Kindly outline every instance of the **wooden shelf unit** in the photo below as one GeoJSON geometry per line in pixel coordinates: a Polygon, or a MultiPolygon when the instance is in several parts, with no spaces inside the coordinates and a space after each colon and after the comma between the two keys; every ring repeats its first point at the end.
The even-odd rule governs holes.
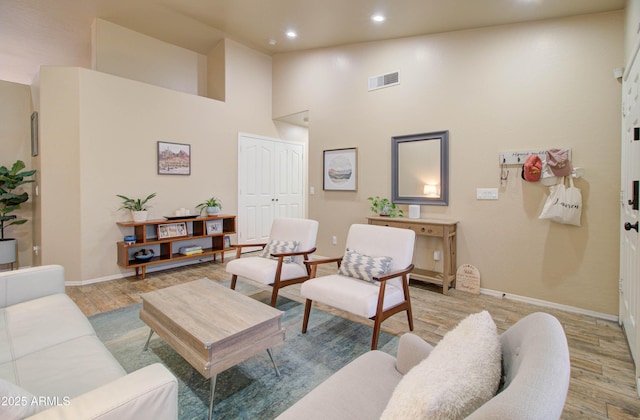
{"type": "Polygon", "coordinates": [[[443,243],[443,272],[437,272],[416,267],[410,274],[410,278],[440,285],[443,287],[443,294],[448,294],[449,287],[453,287],[456,279],[456,245],[457,221],[440,219],[420,219],[400,218],[378,217],[367,217],[369,224],[411,229],[419,236],[428,236],[441,238],[443,243]]]}
{"type": "Polygon", "coordinates": [[[126,268],[134,268],[137,276],[141,276],[143,280],[146,275],[146,269],[147,265],[166,263],[195,258],[201,258],[207,256],[213,256],[214,263],[217,259],[217,255],[221,254],[221,261],[224,262],[224,252],[231,248],[225,248],[224,237],[236,233],[236,215],[216,215],[195,218],[165,219],[156,219],[143,222],[117,222],[118,226],[133,228],[136,238],[136,242],[130,245],[122,241],[117,242],[117,262],[119,266],[126,268]],[[186,223],[188,236],[158,238],[157,233],[159,224],[186,223]],[[195,239],[207,239],[211,241],[211,245],[203,249],[202,253],[187,255],[180,254],[178,242],[183,242],[195,239]],[[137,260],[131,255],[136,251],[153,245],[158,245],[161,251],[148,261],[137,260]],[[222,220],[222,231],[218,233],[207,234],[207,221],[222,220]]]}

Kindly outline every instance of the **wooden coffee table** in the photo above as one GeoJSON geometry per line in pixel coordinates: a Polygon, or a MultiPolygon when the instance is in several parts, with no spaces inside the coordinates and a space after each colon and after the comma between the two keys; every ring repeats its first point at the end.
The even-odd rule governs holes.
{"type": "Polygon", "coordinates": [[[154,331],[201,374],[211,380],[209,420],[212,416],[216,375],[260,352],[267,351],[278,376],[280,375],[270,348],[284,341],[285,329],[281,327],[281,319],[283,312],[240,293],[217,284],[207,278],[170,287],[141,295],[143,304],[139,316],[151,329],[149,336],[144,348],[146,350],[154,331]]]}

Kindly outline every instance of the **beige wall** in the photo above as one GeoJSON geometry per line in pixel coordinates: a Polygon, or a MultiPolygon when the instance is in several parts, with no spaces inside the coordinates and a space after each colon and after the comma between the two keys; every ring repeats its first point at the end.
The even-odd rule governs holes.
{"type": "Polygon", "coordinates": [[[96,19],[92,26],[92,55],[93,69],[103,72],[153,84],[188,93],[206,96],[206,88],[207,78],[206,74],[207,62],[207,57],[203,55],[153,38],[101,19],[96,19]]]}
{"type": "MultiPolygon", "coordinates": [[[[0,80],[0,166],[5,166],[10,169],[15,161],[22,160],[28,169],[36,169],[32,161],[30,143],[31,134],[30,123],[30,117],[33,110],[30,90],[29,86],[0,80]]],[[[30,220],[25,224],[6,227],[5,238],[17,238],[19,250],[18,258],[20,266],[32,266],[32,247],[33,213],[34,203],[33,184],[28,184],[20,187],[30,195],[30,200],[22,205],[20,210],[16,213],[20,218],[30,220]]],[[[0,269],[6,268],[0,264],[0,269]]]]}
{"type": "Polygon", "coordinates": [[[278,133],[271,119],[271,59],[228,39],[225,44],[227,81],[225,103],[85,69],[71,68],[43,68],[41,73],[42,143],[42,204],[43,210],[42,251],[43,263],[59,263],[66,267],[68,281],[92,280],[117,276],[124,272],[116,263],[116,244],[127,232],[116,225],[116,221],[129,219],[129,215],[117,210],[121,203],[116,194],[137,197],[156,192],[158,197],[153,198],[150,218],[158,218],[173,213],[177,207],[191,208],[213,195],[223,199],[223,213],[235,214],[237,209],[237,137],[239,131],[275,137],[278,133]],[[192,164],[190,176],[157,176],[156,159],[157,140],[191,144],[192,164]]]}
{"type": "MultiPolygon", "coordinates": [[[[273,59],[273,112],[276,117],[309,109],[309,183],[317,193],[309,198],[309,217],[319,221],[318,254],[340,255],[350,223],[363,223],[369,214],[368,195],[390,196],[390,140],[391,136],[443,130],[450,130],[450,202],[448,207],[421,206],[422,217],[441,217],[459,220],[458,264],[469,263],[479,267],[484,288],[613,315],[618,313],[620,125],[621,86],[612,76],[612,69],[623,66],[623,12],[618,12],[496,27],[276,55],[273,59]],[[583,227],[576,228],[537,220],[548,191],[543,186],[522,181],[516,167],[512,167],[507,185],[501,188],[498,154],[502,151],[552,148],[571,147],[575,166],[585,167],[586,177],[575,182],[584,195],[583,227]],[[359,161],[357,192],[322,192],[322,150],[357,146],[359,161]],[[367,92],[367,77],[400,70],[400,86],[367,92]],[[477,201],[475,188],[500,188],[499,201],[477,201]],[[331,245],[331,235],[338,236],[338,246],[331,245]]],[[[419,265],[442,268],[429,257],[416,256],[419,265]]],[[[422,253],[441,246],[435,242],[419,245],[422,253]]]]}

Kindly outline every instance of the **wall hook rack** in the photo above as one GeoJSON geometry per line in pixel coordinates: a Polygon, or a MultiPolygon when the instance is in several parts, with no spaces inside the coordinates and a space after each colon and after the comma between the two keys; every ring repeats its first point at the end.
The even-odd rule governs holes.
{"type": "MultiPolygon", "coordinates": [[[[546,153],[547,149],[541,149],[537,150],[516,151],[506,152],[499,152],[499,164],[504,165],[520,165],[524,164],[528,157],[533,154],[537,154],[543,161],[546,157],[546,153]]],[[[571,161],[571,148],[565,148],[561,150],[567,150],[569,160],[571,161]]]]}

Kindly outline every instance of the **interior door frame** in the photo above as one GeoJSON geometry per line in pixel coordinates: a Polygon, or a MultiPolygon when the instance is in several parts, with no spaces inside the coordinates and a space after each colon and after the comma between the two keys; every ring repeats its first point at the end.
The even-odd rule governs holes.
{"type": "Polygon", "coordinates": [[[640,396],[640,362],[638,354],[640,350],[640,307],[640,236],[638,236],[637,225],[640,214],[634,202],[640,199],[634,192],[633,181],[640,180],[640,103],[638,96],[640,89],[640,63],[639,59],[640,39],[636,41],[634,50],[623,75],[621,114],[621,153],[620,230],[619,323],[622,327],[635,365],[635,379],[637,392],[640,396]],[[631,228],[635,223],[636,229],[631,228]]]}

